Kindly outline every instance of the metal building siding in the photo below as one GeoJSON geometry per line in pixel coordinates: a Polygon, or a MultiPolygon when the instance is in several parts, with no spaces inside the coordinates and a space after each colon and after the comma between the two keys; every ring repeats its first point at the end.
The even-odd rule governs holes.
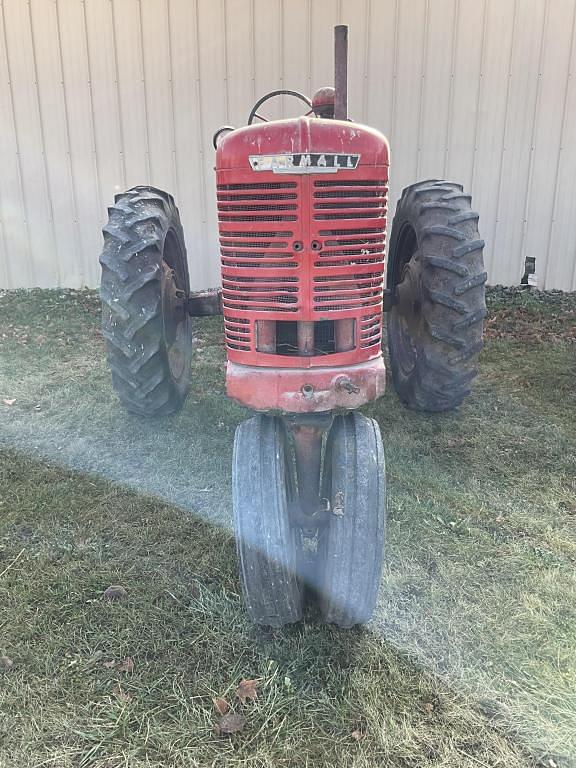
{"type": "MultiPolygon", "coordinates": [[[[518,283],[527,257],[535,257],[539,286],[576,290],[576,0],[229,0],[0,0],[0,287],[97,285],[101,227],[114,194],[137,183],[151,183],[172,191],[178,201],[186,233],[194,289],[219,283],[217,228],[211,135],[223,123],[242,125],[254,100],[270,89],[285,87],[310,92],[332,81],[333,25],[350,23],[350,115],[385,132],[392,146],[391,201],[398,197],[403,186],[421,177],[450,178],[463,181],[480,213],[490,283],[518,283]]],[[[296,114],[300,106],[288,97],[266,106],[270,117],[296,114]]]]}

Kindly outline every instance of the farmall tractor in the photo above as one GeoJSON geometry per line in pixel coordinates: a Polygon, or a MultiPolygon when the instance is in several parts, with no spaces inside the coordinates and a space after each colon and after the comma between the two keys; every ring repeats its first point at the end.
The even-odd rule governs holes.
{"type": "Polygon", "coordinates": [[[370,619],[376,603],[383,559],[386,495],[384,452],[378,424],[357,410],[384,394],[385,372],[382,348],[383,312],[387,312],[387,330],[392,379],[400,399],[411,409],[440,412],[457,407],[469,392],[476,371],[485,312],[483,246],[471,200],[459,184],[436,180],[421,181],[404,189],[393,220],[384,285],[389,145],[378,130],[350,121],[347,114],[347,28],[339,26],[335,36],[335,88],[321,88],[311,100],[295,91],[273,91],[257,101],[244,128],[222,127],[214,136],[222,284],[221,291],[191,295],[183,233],[173,196],[155,188],[140,186],[116,196],[104,234],[102,273],[103,330],[115,389],[127,409],[143,417],[171,414],[183,406],[191,375],[192,343],[191,316],[223,311],[227,358],[226,383],[228,396],[257,413],[237,428],[233,456],[233,504],[240,577],[247,610],[255,623],[276,626],[300,620],[306,597],[315,597],[324,620],[346,628],[370,619]],[[268,122],[262,112],[266,100],[289,95],[304,102],[304,116],[268,122]]]}

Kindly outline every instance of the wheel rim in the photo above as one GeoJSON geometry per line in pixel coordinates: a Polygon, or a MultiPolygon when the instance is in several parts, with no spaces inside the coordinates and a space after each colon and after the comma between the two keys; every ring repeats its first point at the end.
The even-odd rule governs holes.
{"type": "Polygon", "coordinates": [[[162,268],[161,290],[162,302],[162,318],[167,356],[171,375],[175,380],[179,380],[184,373],[186,364],[187,336],[186,289],[182,284],[181,270],[177,269],[179,255],[174,236],[170,231],[166,238],[162,268]]]}
{"type": "Polygon", "coordinates": [[[413,228],[407,224],[402,228],[398,241],[398,261],[400,270],[396,287],[396,303],[390,315],[390,323],[393,337],[395,341],[395,357],[402,372],[406,375],[410,374],[416,366],[421,340],[425,327],[422,310],[423,300],[421,274],[421,268],[416,234],[413,228]]]}
{"type": "Polygon", "coordinates": [[[397,339],[396,352],[399,365],[405,373],[411,372],[416,364],[422,336],[425,330],[422,309],[422,295],[420,271],[417,256],[414,256],[404,268],[401,281],[397,287],[397,304],[395,309],[393,322],[397,325],[397,339]]]}

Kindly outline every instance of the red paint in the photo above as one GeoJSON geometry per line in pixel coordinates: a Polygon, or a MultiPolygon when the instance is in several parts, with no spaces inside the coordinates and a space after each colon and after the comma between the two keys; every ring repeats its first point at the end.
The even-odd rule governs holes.
{"type": "Polygon", "coordinates": [[[227,383],[230,396],[257,410],[278,409],[299,412],[354,407],[382,394],[383,383],[363,381],[362,397],[339,393],[316,398],[314,408],[292,395],[308,380],[312,369],[317,369],[323,388],[335,373],[348,374],[352,366],[374,361],[366,370],[376,379],[383,378],[381,351],[382,302],[389,151],[386,139],[375,129],[349,122],[305,117],[245,127],[223,136],[216,152],[216,166],[222,273],[222,295],[228,359],[227,383]],[[355,321],[355,346],[345,351],[303,357],[272,354],[256,350],[256,320],[313,321],[344,319],[355,321]],[[356,169],[341,168],[337,173],[294,174],[252,170],[248,157],[255,155],[317,153],[360,154],[360,163],[356,169]],[[248,366],[252,380],[248,387],[240,366],[248,366]]]}
{"type": "Polygon", "coordinates": [[[228,396],[242,404],[257,411],[275,410],[287,413],[309,413],[339,409],[348,410],[357,408],[382,396],[385,390],[385,371],[383,359],[381,355],[369,361],[350,366],[302,369],[296,368],[267,368],[241,365],[228,361],[226,373],[226,387],[228,396]],[[343,385],[349,381],[352,386],[350,391],[343,385]]]}

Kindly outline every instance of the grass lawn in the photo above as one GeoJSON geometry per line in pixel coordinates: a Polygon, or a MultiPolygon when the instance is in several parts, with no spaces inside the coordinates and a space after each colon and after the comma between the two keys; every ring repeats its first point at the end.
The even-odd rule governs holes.
{"type": "Polygon", "coordinates": [[[99,326],[99,305],[94,292],[33,291],[0,294],[0,767],[5,768],[161,768],[192,766],[408,768],[482,766],[567,768],[576,764],[576,296],[491,292],[487,343],[475,392],[456,414],[420,415],[402,408],[393,390],[365,411],[380,422],[386,448],[389,488],[387,564],[377,616],[369,627],[346,632],[319,624],[313,615],[299,625],[272,633],[250,626],[242,609],[231,530],[230,469],[234,428],[248,413],[225,398],[220,318],[197,320],[194,388],[181,414],[150,423],[124,413],[112,393],[99,326]],[[246,720],[243,731],[232,736],[217,735],[214,697],[224,697],[246,720]],[[257,679],[258,698],[242,704],[234,694],[241,678],[257,679]],[[123,585],[126,597],[110,601],[102,595],[108,585],[123,585]]]}

